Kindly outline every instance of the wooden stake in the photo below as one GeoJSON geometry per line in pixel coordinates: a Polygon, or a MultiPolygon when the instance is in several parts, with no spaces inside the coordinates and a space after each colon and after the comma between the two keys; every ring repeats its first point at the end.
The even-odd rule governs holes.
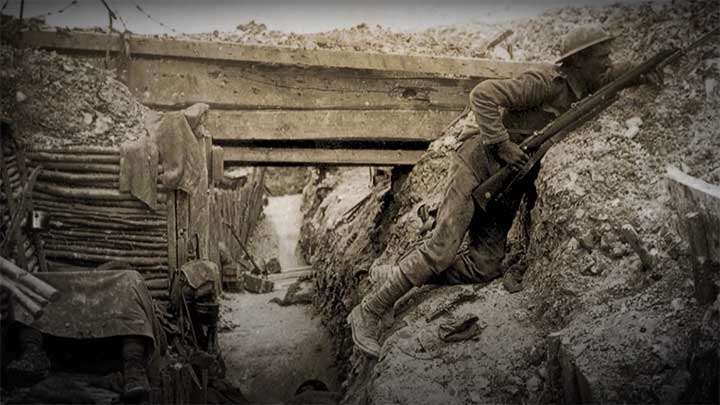
{"type": "Polygon", "coordinates": [[[24,270],[2,257],[0,257],[0,271],[6,276],[12,279],[23,283],[28,287],[50,301],[53,301],[59,297],[59,291],[47,283],[24,270]]]}
{"type": "Polygon", "coordinates": [[[42,306],[18,288],[17,284],[11,280],[7,278],[4,274],[0,274],[0,283],[10,291],[11,295],[15,298],[16,302],[24,308],[36,319],[42,315],[43,311],[42,306]]]}

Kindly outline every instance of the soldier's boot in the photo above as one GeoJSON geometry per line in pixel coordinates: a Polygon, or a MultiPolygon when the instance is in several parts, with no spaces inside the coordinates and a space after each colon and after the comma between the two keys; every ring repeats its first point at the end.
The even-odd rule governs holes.
{"type": "Polygon", "coordinates": [[[395,302],[412,288],[412,284],[402,273],[396,266],[393,266],[391,273],[386,281],[375,291],[364,298],[361,303],[354,308],[348,316],[347,320],[350,325],[354,344],[363,352],[369,356],[374,357],[379,357],[380,346],[378,340],[380,329],[380,320],[383,314],[392,309],[395,302]]]}
{"type": "Polygon", "coordinates": [[[43,338],[42,333],[35,329],[21,325],[18,330],[18,341],[21,354],[19,358],[11,362],[7,368],[8,375],[19,385],[31,385],[47,377],[50,370],[50,361],[43,347],[43,338]]]}
{"type": "Polygon", "coordinates": [[[123,396],[123,400],[127,402],[139,402],[148,398],[150,390],[145,364],[146,364],[145,351],[145,342],[142,337],[129,336],[124,338],[123,343],[123,362],[124,368],[123,373],[124,377],[123,396]]]}

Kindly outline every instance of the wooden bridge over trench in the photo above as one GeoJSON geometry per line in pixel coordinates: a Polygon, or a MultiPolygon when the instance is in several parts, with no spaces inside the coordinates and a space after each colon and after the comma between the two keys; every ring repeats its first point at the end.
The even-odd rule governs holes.
{"type": "Polygon", "coordinates": [[[96,32],[24,32],[21,45],[52,50],[117,69],[118,76],[143,105],[162,111],[183,109],[195,103],[206,103],[211,107],[205,124],[212,137],[213,161],[225,167],[229,165],[412,165],[418,160],[429,143],[441,135],[443,129],[464,111],[470,90],[483,79],[513,77],[534,64],[467,58],[456,58],[299,49],[220,42],[193,41],[146,37],[126,37],[96,32]]]}

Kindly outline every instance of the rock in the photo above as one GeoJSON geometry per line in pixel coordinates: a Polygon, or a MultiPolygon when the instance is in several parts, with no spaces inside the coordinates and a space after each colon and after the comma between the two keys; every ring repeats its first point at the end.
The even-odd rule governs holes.
{"type": "Polygon", "coordinates": [[[281,272],[281,266],[278,259],[274,257],[265,262],[264,269],[268,274],[276,274],[281,272]]]}
{"type": "Polygon", "coordinates": [[[639,133],[640,129],[641,128],[637,127],[633,126],[633,127],[626,128],[628,129],[623,133],[623,137],[624,137],[628,139],[632,139],[639,133]]]}
{"type": "Polygon", "coordinates": [[[112,124],[113,123],[111,118],[102,114],[98,114],[98,115],[95,121],[95,126],[92,132],[96,135],[100,135],[104,134],[109,131],[112,124]]]}
{"type": "Polygon", "coordinates": [[[641,127],[643,123],[642,119],[639,117],[635,116],[625,121],[625,123],[628,128],[633,127],[641,127]]]}
{"type": "Polygon", "coordinates": [[[632,139],[638,134],[643,123],[642,119],[636,116],[625,121],[627,128],[623,134],[624,137],[628,139],[632,139]]]}
{"type": "Polygon", "coordinates": [[[262,294],[272,292],[274,289],[274,284],[271,280],[264,279],[259,276],[247,273],[243,275],[244,286],[247,291],[259,294],[262,294]]]}
{"type": "Polygon", "coordinates": [[[526,388],[528,392],[535,392],[539,391],[541,384],[541,383],[540,379],[536,376],[531,376],[526,382],[526,388]]]}
{"type": "Polygon", "coordinates": [[[93,115],[85,112],[82,113],[83,117],[83,123],[88,126],[92,124],[93,120],[93,115]]]}
{"type": "Polygon", "coordinates": [[[19,91],[17,91],[16,94],[16,100],[19,104],[20,103],[24,102],[27,98],[27,97],[23,92],[19,91]]]}
{"type": "Polygon", "coordinates": [[[592,251],[595,247],[596,243],[596,238],[594,234],[591,230],[587,230],[582,234],[578,240],[580,246],[588,251],[592,251]]]}

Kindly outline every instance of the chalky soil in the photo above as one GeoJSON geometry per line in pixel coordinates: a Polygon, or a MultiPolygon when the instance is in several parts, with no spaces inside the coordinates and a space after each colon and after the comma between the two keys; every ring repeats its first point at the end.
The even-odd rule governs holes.
{"type": "MultiPolygon", "coordinates": [[[[295,277],[275,282],[275,291],[269,294],[227,293],[221,304],[224,308],[224,323],[231,326],[232,330],[219,333],[219,338],[227,368],[227,376],[232,383],[240,388],[245,396],[252,402],[275,403],[292,398],[298,386],[306,380],[315,379],[323,381],[330,390],[338,390],[337,376],[333,364],[333,351],[329,333],[322,327],[319,316],[313,316],[311,305],[280,306],[269,302],[272,298],[283,298],[289,285],[294,282],[295,277]]],[[[253,236],[251,250],[262,260],[271,255],[277,256],[284,271],[294,266],[305,264],[295,254],[300,225],[300,195],[271,197],[265,211],[265,217],[253,236]]]]}

